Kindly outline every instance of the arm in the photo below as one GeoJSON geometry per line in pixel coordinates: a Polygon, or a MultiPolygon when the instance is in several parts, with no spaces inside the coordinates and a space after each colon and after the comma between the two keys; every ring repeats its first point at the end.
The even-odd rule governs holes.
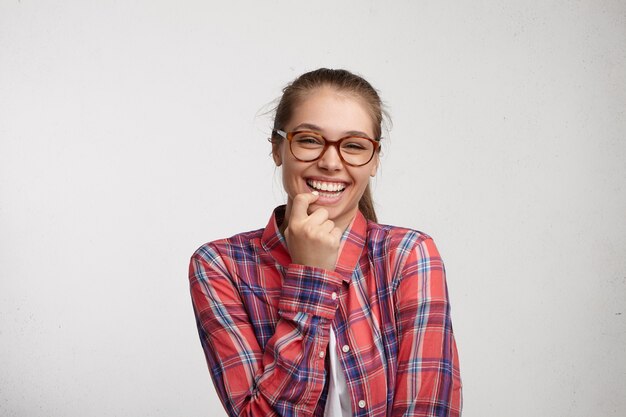
{"type": "Polygon", "coordinates": [[[392,415],[429,417],[434,416],[456,417],[460,416],[462,401],[458,356],[452,329],[444,266],[433,240],[425,235],[420,235],[403,265],[399,283],[396,293],[398,340],[399,345],[397,378],[392,415]]]}
{"type": "Polygon", "coordinates": [[[327,349],[330,322],[337,307],[337,301],[332,299],[331,294],[338,290],[341,280],[339,274],[319,268],[291,264],[288,268],[283,283],[275,332],[264,347],[259,346],[247,312],[231,274],[215,249],[210,247],[199,251],[192,257],[189,272],[193,306],[203,347],[217,393],[230,416],[261,416],[292,415],[297,412],[312,415],[318,403],[324,384],[324,357],[319,355],[327,349]]]}

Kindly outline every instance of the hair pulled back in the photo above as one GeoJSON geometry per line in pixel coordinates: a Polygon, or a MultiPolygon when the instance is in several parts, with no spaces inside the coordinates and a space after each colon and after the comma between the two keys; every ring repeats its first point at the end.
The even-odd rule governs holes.
{"type": "MultiPolygon", "coordinates": [[[[350,94],[363,103],[366,107],[372,120],[374,134],[376,140],[381,140],[383,118],[384,112],[382,102],[378,93],[367,80],[344,69],[333,69],[321,68],[301,75],[283,89],[283,93],[275,112],[273,131],[271,139],[272,143],[278,144],[284,139],[274,131],[279,130],[284,130],[285,125],[291,120],[294,109],[310,94],[315,90],[324,87],[330,87],[339,92],[350,94]]],[[[370,185],[368,184],[359,202],[358,208],[368,220],[378,222],[371,194],[370,185]]]]}

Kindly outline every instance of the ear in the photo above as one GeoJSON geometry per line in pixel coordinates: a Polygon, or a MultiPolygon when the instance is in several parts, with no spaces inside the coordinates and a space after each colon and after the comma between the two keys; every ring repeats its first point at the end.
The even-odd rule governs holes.
{"type": "Polygon", "coordinates": [[[379,164],[379,156],[378,152],[377,152],[374,157],[373,161],[372,162],[372,166],[370,174],[371,177],[375,177],[379,164]]]}
{"type": "Polygon", "coordinates": [[[277,167],[281,166],[282,164],[282,159],[280,153],[280,144],[274,143],[272,143],[272,156],[275,163],[277,167]]]}

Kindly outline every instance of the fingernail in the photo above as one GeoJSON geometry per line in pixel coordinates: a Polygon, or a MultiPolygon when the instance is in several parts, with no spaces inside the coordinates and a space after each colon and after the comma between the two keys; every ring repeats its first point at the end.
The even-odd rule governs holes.
{"type": "Polygon", "coordinates": [[[317,191],[312,191],[312,194],[316,196],[320,195],[319,194],[319,192],[317,191]]]}

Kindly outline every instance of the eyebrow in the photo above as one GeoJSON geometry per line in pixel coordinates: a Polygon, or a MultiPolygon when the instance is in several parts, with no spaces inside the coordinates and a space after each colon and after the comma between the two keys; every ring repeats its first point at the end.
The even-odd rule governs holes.
{"type": "MultiPolygon", "coordinates": [[[[293,129],[294,131],[306,129],[315,131],[320,132],[324,129],[316,125],[308,123],[303,123],[298,125],[293,129]]],[[[352,131],[345,132],[345,133],[344,137],[353,136],[357,136],[361,137],[370,138],[369,135],[364,132],[352,130],[352,131]]]]}

